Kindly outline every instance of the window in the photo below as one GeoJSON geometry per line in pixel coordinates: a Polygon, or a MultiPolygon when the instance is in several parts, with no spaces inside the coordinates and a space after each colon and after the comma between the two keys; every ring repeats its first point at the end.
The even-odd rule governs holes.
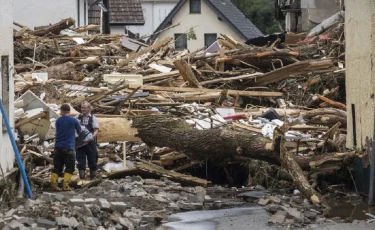
{"type": "Polygon", "coordinates": [[[190,0],[190,13],[201,13],[201,0],[190,0]]]}
{"type": "Polygon", "coordinates": [[[203,35],[205,36],[205,46],[208,47],[212,45],[216,40],[217,38],[217,34],[207,34],[203,35]]]}
{"type": "Polygon", "coordinates": [[[187,35],[185,34],[176,34],[174,35],[175,41],[175,49],[179,51],[186,49],[187,49],[187,35]]]}
{"type": "MultiPolygon", "coordinates": [[[[0,71],[1,87],[2,92],[1,97],[2,101],[6,114],[9,120],[9,82],[10,78],[9,69],[9,56],[1,56],[0,71]]],[[[2,124],[3,131],[7,129],[5,129],[5,124],[2,124]]]]}

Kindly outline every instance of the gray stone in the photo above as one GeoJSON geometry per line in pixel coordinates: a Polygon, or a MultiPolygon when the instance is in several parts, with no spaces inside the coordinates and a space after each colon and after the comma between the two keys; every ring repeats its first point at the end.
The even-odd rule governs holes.
{"type": "Polygon", "coordinates": [[[85,230],[86,229],[83,223],[79,223],[78,227],[77,225],[77,230],[85,230]]]}
{"type": "Polygon", "coordinates": [[[110,211],[111,209],[111,205],[106,199],[100,198],[99,200],[98,198],[98,203],[100,208],[105,211],[110,211]]]}
{"type": "Polygon", "coordinates": [[[58,226],[71,226],[69,222],[69,219],[67,217],[63,216],[61,217],[56,217],[55,220],[58,226]]]}
{"type": "Polygon", "coordinates": [[[45,219],[38,219],[37,224],[38,227],[41,227],[49,229],[51,228],[55,228],[56,224],[56,222],[45,219]]]}
{"type": "Polygon", "coordinates": [[[88,190],[89,194],[101,195],[103,194],[105,190],[104,188],[100,186],[95,186],[97,187],[93,187],[88,190]]]}
{"type": "Polygon", "coordinates": [[[307,218],[311,220],[315,220],[317,216],[317,213],[309,211],[305,211],[303,215],[307,218]]]}
{"type": "Polygon", "coordinates": [[[127,210],[127,211],[123,213],[123,216],[129,218],[136,218],[140,216],[136,213],[132,211],[127,210]]]}
{"type": "Polygon", "coordinates": [[[111,191],[108,196],[110,198],[123,198],[124,196],[125,195],[118,191],[111,191]]]}
{"type": "Polygon", "coordinates": [[[122,226],[123,226],[125,230],[134,230],[134,227],[131,221],[127,218],[120,217],[119,220],[119,221],[121,225],[122,226]]]}
{"type": "Polygon", "coordinates": [[[203,200],[200,196],[196,195],[188,195],[187,197],[188,201],[195,203],[203,203],[204,201],[204,197],[203,195],[203,200]]]}
{"type": "Polygon", "coordinates": [[[282,224],[285,220],[286,216],[284,215],[279,214],[275,214],[271,216],[268,221],[269,223],[278,224],[282,224]]]}
{"type": "Polygon", "coordinates": [[[79,223],[76,218],[72,217],[69,218],[71,226],[70,224],[70,226],[74,228],[76,228],[79,224],[79,223]]]}
{"type": "Polygon", "coordinates": [[[130,192],[130,196],[132,196],[132,197],[136,196],[136,195],[140,190],[136,188],[132,189],[130,192]]]}
{"type": "Polygon", "coordinates": [[[255,188],[255,190],[265,190],[265,188],[264,187],[260,185],[256,185],[255,188]]]}
{"type": "Polygon", "coordinates": [[[90,209],[86,204],[83,208],[83,215],[87,217],[92,217],[93,215],[90,209]]]}
{"type": "Polygon", "coordinates": [[[173,211],[177,211],[181,209],[179,207],[176,203],[172,202],[170,203],[169,204],[168,209],[172,210],[173,211]]]}
{"type": "Polygon", "coordinates": [[[165,203],[169,203],[169,201],[162,196],[158,194],[157,194],[155,195],[154,196],[155,200],[161,202],[165,203]]]}
{"type": "Polygon", "coordinates": [[[100,226],[96,229],[99,230],[106,230],[104,227],[100,226]]]}
{"type": "Polygon", "coordinates": [[[143,197],[147,195],[147,192],[145,191],[139,191],[141,192],[137,192],[136,195],[138,197],[143,197]]]}
{"type": "Polygon", "coordinates": [[[203,209],[203,203],[191,203],[194,207],[194,208],[199,210],[203,209]]]}
{"type": "Polygon", "coordinates": [[[130,220],[133,224],[134,227],[139,226],[141,222],[141,219],[139,218],[131,218],[130,220]]]}
{"type": "Polygon", "coordinates": [[[174,202],[178,201],[180,199],[180,195],[175,193],[168,193],[166,194],[167,198],[174,202]]]}
{"type": "Polygon", "coordinates": [[[154,222],[154,217],[149,215],[143,215],[141,219],[141,221],[148,222],[154,222]]]}
{"type": "Polygon", "coordinates": [[[40,227],[32,227],[31,230],[46,230],[46,228],[40,227]]]}
{"type": "Polygon", "coordinates": [[[314,221],[317,223],[322,223],[326,222],[326,218],[318,218],[314,221]]]}
{"type": "Polygon", "coordinates": [[[93,218],[94,217],[86,217],[85,220],[85,225],[89,227],[97,227],[97,226],[93,218]]]}
{"type": "Polygon", "coordinates": [[[139,176],[131,176],[131,181],[133,182],[137,181],[140,182],[144,180],[139,176]]]}
{"type": "Polygon", "coordinates": [[[193,204],[181,201],[178,201],[177,204],[180,209],[185,210],[195,210],[195,206],[193,204]]]}
{"type": "Polygon", "coordinates": [[[291,216],[297,219],[302,221],[304,218],[301,212],[299,211],[295,208],[285,208],[284,206],[284,210],[291,216]]]}
{"type": "Polygon", "coordinates": [[[22,224],[15,220],[11,221],[7,226],[11,229],[14,230],[18,230],[24,227],[23,224],[22,224]]]}
{"type": "Polygon", "coordinates": [[[206,203],[207,202],[211,202],[212,200],[212,199],[209,195],[205,195],[204,199],[206,203]]]}
{"type": "Polygon", "coordinates": [[[29,218],[26,218],[24,217],[18,220],[17,221],[22,224],[26,226],[31,227],[35,224],[36,224],[35,221],[29,218]]]}
{"type": "Polygon", "coordinates": [[[5,217],[12,217],[17,211],[17,210],[12,208],[12,209],[9,210],[5,215],[5,217]]]}
{"type": "Polygon", "coordinates": [[[74,199],[69,199],[69,201],[70,205],[75,206],[83,207],[85,203],[86,202],[82,199],[78,198],[72,198],[74,199]]]}
{"type": "Polygon", "coordinates": [[[269,199],[265,199],[261,198],[258,202],[258,205],[264,206],[268,204],[269,203],[269,199]]]}
{"type": "Polygon", "coordinates": [[[27,199],[26,203],[25,201],[25,206],[24,206],[26,210],[29,210],[34,207],[35,203],[35,201],[30,199],[27,199]]]}
{"type": "Polygon", "coordinates": [[[61,228],[61,230],[73,230],[73,228],[69,227],[67,228],[61,228]]]}
{"type": "Polygon", "coordinates": [[[136,228],[136,230],[153,230],[155,225],[152,223],[146,223],[148,224],[143,224],[136,228]]]}
{"type": "Polygon", "coordinates": [[[120,189],[120,185],[119,185],[114,181],[110,180],[106,180],[101,183],[101,187],[105,189],[107,191],[114,190],[118,190],[120,189]]]}
{"type": "Polygon", "coordinates": [[[85,200],[85,204],[93,204],[97,202],[97,199],[93,198],[86,198],[85,200]]]}
{"type": "Polygon", "coordinates": [[[281,199],[279,197],[273,196],[269,196],[268,199],[269,200],[274,203],[280,204],[281,203],[281,199]]]}
{"type": "Polygon", "coordinates": [[[120,213],[122,213],[126,211],[128,207],[128,205],[126,203],[122,202],[111,202],[111,206],[112,210],[116,211],[120,213]]]}

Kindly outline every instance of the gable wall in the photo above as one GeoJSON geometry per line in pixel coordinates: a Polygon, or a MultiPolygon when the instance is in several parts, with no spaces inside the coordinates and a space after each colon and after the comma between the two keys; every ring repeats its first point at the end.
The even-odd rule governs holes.
{"type": "Polygon", "coordinates": [[[189,28],[193,27],[198,40],[192,40],[188,41],[188,50],[193,51],[198,50],[204,46],[204,33],[217,33],[218,38],[221,33],[226,34],[230,34],[234,38],[238,40],[242,40],[239,34],[231,27],[225,22],[219,20],[215,12],[202,0],[201,10],[201,14],[190,14],[190,9],[189,0],[187,0],[183,7],[179,11],[172,20],[172,24],[175,25],[181,22],[180,26],[173,28],[161,33],[158,37],[158,39],[162,39],[170,36],[174,37],[174,34],[179,33],[186,33],[189,29],[189,28]]]}

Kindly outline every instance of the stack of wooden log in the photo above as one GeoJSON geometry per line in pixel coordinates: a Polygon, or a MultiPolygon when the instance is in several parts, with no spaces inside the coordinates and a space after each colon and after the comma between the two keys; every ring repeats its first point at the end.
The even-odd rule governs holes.
{"type": "MultiPolygon", "coordinates": [[[[69,103],[78,110],[81,102],[88,101],[93,105],[95,114],[102,119],[98,143],[124,141],[143,141],[150,147],[169,147],[170,151],[155,153],[152,149],[146,158],[153,167],[165,167],[179,172],[201,163],[208,158],[219,159],[221,163],[241,159],[257,159],[284,166],[304,193],[315,202],[321,203],[321,196],[311,187],[302,174],[302,170],[315,171],[315,175],[340,169],[344,158],[358,156],[345,152],[346,107],[344,91],[345,62],[344,58],[345,38],[342,24],[337,24],[322,34],[309,38],[304,35],[287,34],[284,44],[280,39],[264,47],[250,46],[234,39],[230,35],[222,34],[215,44],[192,52],[187,50],[178,51],[173,47],[174,39],[170,37],[147,44],[121,35],[86,35],[86,31],[97,27],[93,26],[72,29],[75,20],[65,19],[58,23],[32,30],[17,23],[20,28],[15,34],[15,92],[20,95],[29,90],[37,94],[45,93],[44,102],[60,104],[69,103]],[[264,134],[265,127],[273,120],[262,116],[273,107],[278,121],[272,125],[272,139],[264,134]],[[134,120],[132,128],[128,120],[134,120]],[[47,75],[47,79],[41,79],[43,74],[47,75]]],[[[125,160],[122,151],[113,152],[125,160]]],[[[132,155],[132,160],[140,158],[138,153],[132,155]]],[[[132,144],[128,143],[128,152],[132,144]]]]}

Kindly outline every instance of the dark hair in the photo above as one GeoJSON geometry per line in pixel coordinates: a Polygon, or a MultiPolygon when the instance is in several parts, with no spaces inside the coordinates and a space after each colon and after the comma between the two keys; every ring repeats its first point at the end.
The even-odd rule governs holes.
{"type": "Polygon", "coordinates": [[[70,112],[70,106],[67,104],[63,104],[60,108],[60,110],[66,112],[70,112]]]}

